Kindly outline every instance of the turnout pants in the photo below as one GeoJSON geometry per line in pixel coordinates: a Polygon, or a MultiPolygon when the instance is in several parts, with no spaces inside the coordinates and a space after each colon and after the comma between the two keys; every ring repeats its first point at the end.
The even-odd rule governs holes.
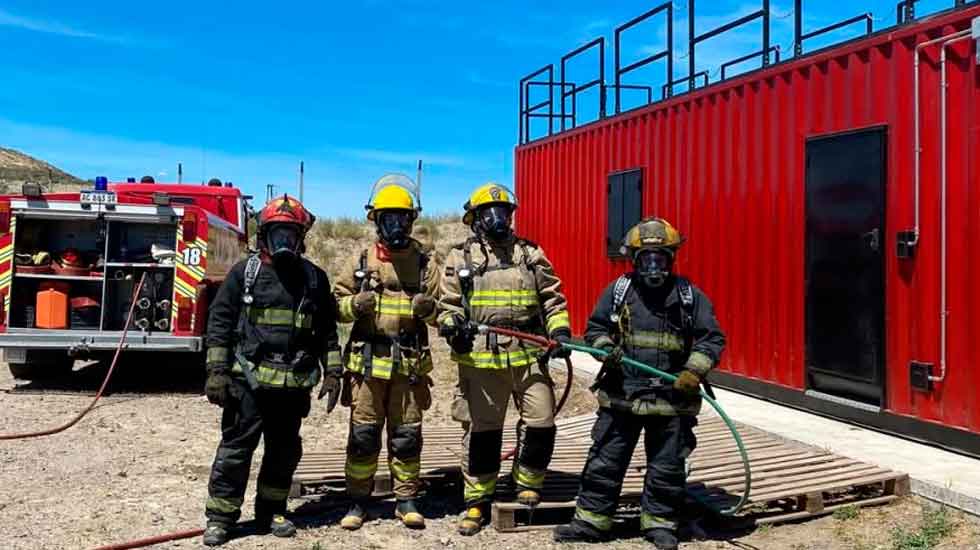
{"type": "Polygon", "coordinates": [[[351,391],[351,416],[345,473],[348,494],[353,498],[364,498],[372,495],[382,441],[382,430],[387,426],[388,465],[393,483],[393,490],[398,500],[415,499],[420,487],[420,458],[422,447],[422,414],[432,403],[427,377],[421,376],[415,384],[410,384],[407,376],[395,372],[390,380],[354,375],[350,377],[351,391]]]}
{"type": "Polygon", "coordinates": [[[582,474],[575,515],[576,520],[584,522],[601,531],[607,532],[611,529],[625,475],[642,430],[647,460],[647,467],[641,504],[641,527],[643,531],[655,528],[676,530],[679,513],[684,503],[686,486],[685,461],[697,444],[693,429],[697,422],[696,416],[639,416],[602,407],[592,431],[593,442],[582,474]]]}
{"type": "Polygon", "coordinates": [[[245,381],[235,378],[229,388],[230,396],[223,410],[221,425],[222,435],[212,468],[209,484],[209,497],[206,503],[206,515],[209,521],[233,524],[240,516],[253,455],[261,437],[265,437],[265,450],[258,477],[255,510],[256,517],[261,519],[284,513],[293,475],[302,455],[302,444],[300,433],[302,419],[308,415],[311,403],[309,390],[277,390],[267,389],[251,390],[245,381]]]}
{"type": "Polygon", "coordinates": [[[453,417],[462,423],[464,428],[462,470],[464,481],[464,496],[467,506],[492,501],[501,465],[503,428],[509,403],[512,399],[516,402],[520,416],[517,428],[518,446],[512,475],[518,490],[527,489],[540,490],[554,450],[556,430],[554,414],[555,402],[552,382],[546,366],[536,361],[530,365],[497,369],[481,368],[459,365],[459,394],[453,407],[453,417]]]}

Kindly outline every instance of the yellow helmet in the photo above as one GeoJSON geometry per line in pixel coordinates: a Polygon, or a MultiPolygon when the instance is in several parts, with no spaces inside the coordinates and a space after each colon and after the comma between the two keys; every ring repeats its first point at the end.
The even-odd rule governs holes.
{"type": "Polygon", "coordinates": [[[365,208],[368,212],[367,219],[371,221],[375,220],[376,212],[382,210],[403,210],[412,211],[416,217],[420,209],[416,204],[417,188],[409,177],[399,174],[391,174],[383,177],[376,182],[372,190],[372,194],[365,208]]]}
{"type": "Polygon", "coordinates": [[[669,249],[672,253],[681,246],[685,239],[669,222],[661,218],[647,218],[642,220],[628,231],[625,236],[620,250],[623,255],[632,256],[639,250],[669,249]]]}
{"type": "Polygon", "coordinates": [[[503,204],[510,205],[512,209],[516,209],[518,205],[516,195],[508,187],[495,183],[491,182],[478,187],[471,195],[469,199],[463,206],[465,213],[462,220],[464,224],[471,225],[474,220],[476,210],[483,206],[493,204],[503,204]]]}

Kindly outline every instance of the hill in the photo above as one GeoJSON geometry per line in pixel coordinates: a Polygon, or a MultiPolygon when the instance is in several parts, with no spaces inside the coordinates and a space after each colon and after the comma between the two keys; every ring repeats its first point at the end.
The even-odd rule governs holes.
{"type": "Polygon", "coordinates": [[[84,181],[45,162],[15,150],[0,147],[0,194],[19,193],[24,182],[32,182],[40,183],[47,192],[75,190],[86,184],[84,181]]]}

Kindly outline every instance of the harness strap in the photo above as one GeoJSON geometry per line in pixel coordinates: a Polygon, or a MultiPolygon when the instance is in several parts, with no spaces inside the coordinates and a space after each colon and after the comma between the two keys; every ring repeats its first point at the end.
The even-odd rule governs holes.
{"type": "Polygon", "coordinates": [[[628,275],[621,275],[616,281],[613,292],[613,296],[612,311],[610,315],[610,321],[615,324],[619,323],[621,318],[623,309],[625,306],[627,296],[632,284],[632,278],[628,275]]]}

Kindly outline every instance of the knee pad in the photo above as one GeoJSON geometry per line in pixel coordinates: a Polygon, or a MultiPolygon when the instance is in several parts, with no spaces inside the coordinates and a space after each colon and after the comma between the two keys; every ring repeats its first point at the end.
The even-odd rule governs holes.
{"type": "Polygon", "coordinates": [[[399,459],[410,459],[416,457],[421,452],[422,444],[422,439],[421,424],[408,424],[395,427],[392,431],[389,441],[389,445],[392,456],[399,459]]]}
{"type": "Polygon", "coordinates": [[[554,426],[546,428],[539,428],[531,427],[521,424],[518,428],[518,435],[520,443],[520,450],[517,461],[522,465],[539,470],[545,470],[550,462],[554,451],[557,428],[554,426]]]}
{"type": "Polygon", "coordinates": [[[469,437],[468,460],[468,471],[470,475],[479,475],[495,473],[499,470],[502,445],[503,430],[481,432],[470,432],[469,437]]]}
{"type": "Polygon", "coordinates": [[[372,424],[352,424],[349,435],[348,446],[347,452],[350,456],[367,458],[375,455],[380,452],[381,446],[381,430],[379,426],[372,424]]]}

